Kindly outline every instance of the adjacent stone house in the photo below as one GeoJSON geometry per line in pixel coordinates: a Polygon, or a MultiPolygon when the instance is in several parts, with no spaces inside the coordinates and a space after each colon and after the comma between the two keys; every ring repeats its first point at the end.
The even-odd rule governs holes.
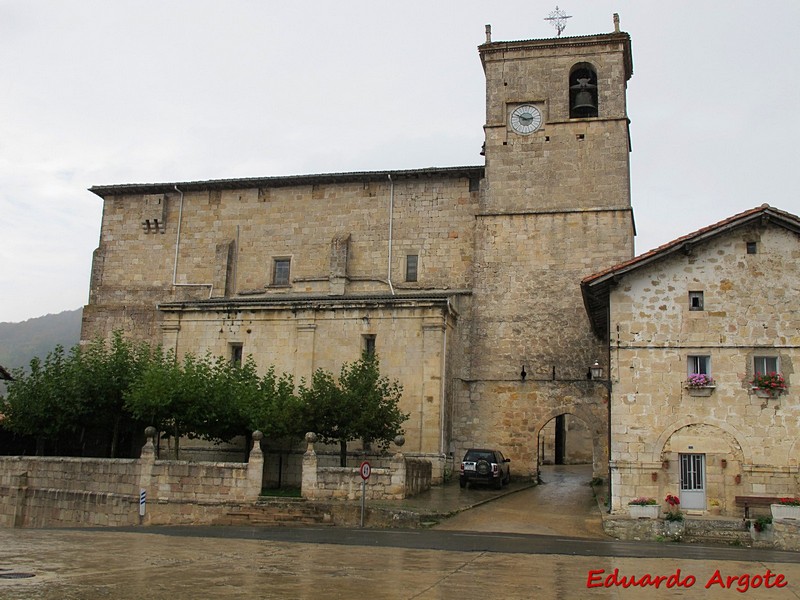
{"type": "Polygon", "coordinates": [[[703,512],[718,504],[725,514],[742,514],[734,505],[736,495],[796,496],[800,459],[800,397],[798,393],[800,358],[800,218],[765,204],[675,240],[652,251],[583,279],[584,300],[596,334],[608,342],[606,357],[600,357],[601,366],[610,367],[610,392],[612,511],[625,513],[629,499],[647,495],[662,500],[668,493],[679,495],[683,510],[703,512]],[[760,390],[753,384],[756,373],[781,373],[786,389],[760,390]]]}

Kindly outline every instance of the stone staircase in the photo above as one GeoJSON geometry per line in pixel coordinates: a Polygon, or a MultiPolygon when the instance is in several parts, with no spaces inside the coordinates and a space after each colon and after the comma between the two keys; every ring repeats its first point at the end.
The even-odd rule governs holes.
{"type": "Polygon", "coordinates": [[[753,540],[749,530],[745,528],[741,519],[707,517],[707,518],[688,517],[684,522],[685,526],[683,540],[690,543],[733,545],[752,546],[753,540]]]}
{"type": "Polygon", "coordinates": [[[268,499],[262,498],[252,505],[240,507],[229,511],[214,523],[218,525],[251,526],[266,526],[270,527],[281,526],[324,525],[333,525],[332,515],[321,507],[307,502],[303,498],[291,499],[284,498],[276,499],[268,499]]]}

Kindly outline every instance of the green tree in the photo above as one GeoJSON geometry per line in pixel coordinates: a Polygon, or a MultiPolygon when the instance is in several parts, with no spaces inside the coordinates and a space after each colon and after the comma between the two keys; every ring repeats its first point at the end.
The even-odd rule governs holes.
{"type": "Polygon", "coordinates": [[[315,431],[323,443],[338,443],[340,450],[340,466],[346,466],[347,442],[360,439],[366,444],[376,444],[384,450],[396,436],[403,433],[402,425],[409,415],[402,413],[398,407],[403,387],[396,381],[391,381],[380,375],[378,358],[365,352],[360,359],[350,364],[344,363],[337,382],[332,374],[321,369],[314,372],[310,387],[302,381],[299,392],[302,406],[302,421],[308,431],[315,431]]]}
{"type": "Polygon", "coordinates": [[[42,362],[38,357],[31,360],[28,374],[22,369],[13,370],[14,379],[9,383],[6,396],[0,400],[0,411],[4,416],[3,427],[17,434],[34,436],[37,440],[37,454],[44,454],[45,442],[50,441],[57,450],[60,441],[69,442],[81,428],[83,420],[88,410],[76,389],[76,374],[80,351],[76,346],[66,356],[62,347],[58,345],[42,362]]]}
{"type": "Polygon", "coordinates": [[[145,342],[136,343],[125,338],[121,331],[114,331],[110,341],[99,339],[94,340],[76,354],[77,359],[75,373],[77,392],[87,406],[91,407],[86,425],[96,431],[104,433],[109,445],[107,453],[111,458],[119,456],[120,439],[123,434],[130,437],[143,427],[125,407],[125,395],[153,358],[154,350],[145,342]]]}
{"type": "Polygon", "coordinates": [[[173,351],[164,352],[160,347],[153,354],[151,359],[125,395],[125,406],[135,417],[145,423],[152,425],[161,432],[174,439],[175,458],[179,460],[180,454],[179,440],[183,436],[198,437],[206,433],[205,422],[209,408],[208,393],[212,388],[211,382],[213,363],[209,356],[198,358],[191,354],[185,356],[182,363],[178,362],[173,351]]]}

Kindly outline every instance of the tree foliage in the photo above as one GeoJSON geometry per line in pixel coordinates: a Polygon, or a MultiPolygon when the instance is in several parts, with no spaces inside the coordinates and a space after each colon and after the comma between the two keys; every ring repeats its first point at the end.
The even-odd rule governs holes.
{"type": "Polygon", "coordinates": [[[270,367],[261,377],[251,356],[239,365],[219,356],[187,354],[179,359],[174,352],[128,340],[118,331],[108,340],[95,340],[83,347],[75,345],[67,354],[60,345],[43,360],[31,360],[29,372],[17,369],[5,398],[0,397],[0,426],[16,434],[34,436],[41,442],[36,449],[41,454],[47,441],[54,454],[136,455],[134,444],[148,424],[154,426],[161,434],[174,440],[175,454],[178,458],[181,437],[200,438],[215,442],[228,442],[243,434],[249,442],[253,430],[261,430],[268,439],[289,447],[307,431],[315,431],[325,443],[339,443],[342,464],[345,465],[347,442],[359,439],[384,448],[402,431],[402,423],[409,417],[398,410],[403,387],[380,375],[378,359],[366,354],[357,361],[342,366],[338,379],[324,369],[314,372],[309,385],[302,381],[297,394],[292,376],[270,367]],[[129,442],[127,451],[121,449],[123,439],[129,442]]]}
{"type": "Polygon", "coordinates": [[[337,382],[331,373],[320,369],[314,372],[310,386],[302,382],[298,393],[302,404],[303,420],[309,431],[315,432],[324,443],[338,443],[340,450],[340,466],[346,466],[347,442],[361,439],[366,444],[375,444],[385,449],[396,436],[403,433],[402,425],[409,415],[401,413],[399,403],[402,393],[402,386],[397,382],[381,376],[377,357],[365,352],[360,359],[352,363],[343,364],[337,382]]]}

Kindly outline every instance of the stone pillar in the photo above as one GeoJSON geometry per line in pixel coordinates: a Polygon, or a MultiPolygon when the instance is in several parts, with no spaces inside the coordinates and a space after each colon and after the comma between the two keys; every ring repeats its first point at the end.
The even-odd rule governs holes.
{"type": "Polygon", "coordinates": [[[165,313],[164,320],[162,326],[162,332],[163,340],[162,344],[165,351],[171,350],[177,352],[178,337],[180,329],[180,323],[178,313],[165,313]]]}
{"type": "Polygon", "coordinates": [[[398,450],[391,459],[390,464],[391,481],[389,487],[385,493],[391,498],[401,499],[407,496],[407,487],[406,483],[407,475],[407,468],[405,458],[401,450],[405,442],[404,436],[399,435],[394,438],[394,443],[398,448],[398,450]]]}
{"type": "Polygon", "coordinates": [[[317,494],[317,456],[314,449],[314,444],[317,440],[317,436],[314,432],[309,432],[304,436],[307,443],[307,449],[303,457],[301,485],[301,496],[304,498],[314,498],[317,494]]]}
{"type": "Polygon", "coordinates": [[[15,505],[15,511],[13,525],[14,528],[24,527],[25,507],[28,489],[28,472],[24,472],[17,476],[17,493],[15,505]]]}
{"type": "Polygon", "coordinates": [[[434,317],[428,317],[423,322],[423,352],[421,368],[422,382],[422,396],[419,409],[419,446],[417,451],[421,453],[435,453],[440,451],[441,430],[443,425],[441,417],[443,399],[442,395],[443,361],[442,357],[443,341],[446,330],[446,326],[443,315],[434,317]]]}
{"type": "Polygon", "coordinates": [[[260,496],[262,485],[264,459],[260,444],[264,436],[262,432],[257,430],[252,434],[253,442],[253,446],[249,455],[247,473],[247,498],[255,500],[260,496]]]}
{"type": "MultiPolygon", "coordinates": [[[[152,489],[152,473],[155,461],[155,448],[154,439],[157,433],[155,427],[149,426],[145,429],[146,443],[142,448],[140,458],[138,462],[139,470],[139,488],[146,491],[148,499],[147,507],[152,507],[156,505],[155,501],[156,499],[155,490],[152,489]]],[[[152,508],[148,509],[144,519],[149,520],[150,514],[152,508]]],[[[138,509],[138,497],[134,504],[138,509]]]]}
{"type": "Polygon", "coordinates": [[[347,265],[349,249],[350,234],[336,236],[332,239],[331,248],[329,282],[329,295],[344,295],[347,281],[347,265]]]}
{"type": "Polygon", "coordinates": [[[305,378],[310,379],[314,369],[314,357],[315,331],[317,326],[314,321],[312,312],[310,318],[306,317],[305,318],[299,317],[296,323],[296,336],[297,338],[296,347],[295,379],[305,378]]]}

